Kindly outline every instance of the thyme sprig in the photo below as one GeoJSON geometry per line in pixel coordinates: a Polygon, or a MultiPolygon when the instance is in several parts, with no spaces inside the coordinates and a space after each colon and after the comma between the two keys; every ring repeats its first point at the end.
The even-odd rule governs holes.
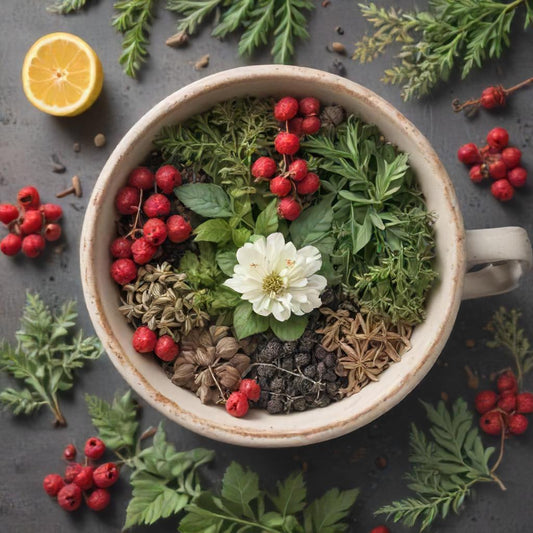
{"type": "Polygon", "coordinates": [[[492,348],[505,348],[509,354],[514,360],[516,367],[516,373],[519,384],[522,383],[523,376],[533,368],[533,352],[529,341],[519,323],[522,313],[515,309],[508,310],[501,306],[494,314],[486,329],[492,333],[494,337],[492,341],[487,342],[487,345],[492,348]]]}
{"type": "Polygon", "coordinates": [[[122,45],[123,51],[119,59],[119,62],[128,76],[135,78],[141,66],[146,60],[148,53],[146,46],[149,42],[149,32],[153,15],[153,11],[155,4],[155,0],[119,0],[114,3],[114,8],[116,12],[111,24],[123,35],[122,45]]]}
{"type": "Polygon", "coordinates": [[[67,14],[81,10],[86,4],[88,0],[57,0],[55,3],[47,7],[47,11],[52,13],[63,14],[67,14]]]}
{"type": "Polygon", "coordinates": [[[416,496],[393,502],[377,510],[376,514],[386,514],[396,522],[401,521],[411,528],[420,521],[420,531],[427,529],[439,515],[444,519],[452,509],[457,514],[465,500],[471,493],[473,486],[479,483],[496,482],[505,491],[505,487],[494,472],[499,464],[499,459],[491,469],[488,463],[490,458],[495,451],[493,447],[484,448],[477,428],[473,424],[473,416],[463,399],[457,399],[450,412],[442,401],[435,407],[423,402],[429,420],[432,424],[428,436],[413,424],[410,437],[411,452],[409,460],[414,466],[406,476],[409,488],[415,492],[416,496]]]}
{"type": "Polygon", "coordinates": [[[375,28],[373,35],[363,37],[356,45],[353,58],[363,63],[371,61],[381,54],[393,43],[400,43],[399,63],[386,70],[382,79],[387,84],[402,85],[402,95],[405,100],[429,94],[440,81],[447,81],[453,69],[459,67],[463,80],[475,66],[480,67],[489,59],[499,58],[505,48],[510,46],[511,24],[519,8],[526,8],[524,30],[533,24],[533,3],[529,0],[515,0],[507,3],[496,0],[432,0],[427,11],[408,11],[380,8],[373,3],[359,4],[362,14],[375,28]]]}
{"type": "Polygon", "coordinates": [[[0,348],[0,370],[9,374],[21,382],[21,389],[7,388],[0,393],[0,404],[18,414],[31,414],[46,404],[54,414],[56,425],[63,426],[67,423],[59,407],[58,396],[59,392],[68,390],[73,387],[75,370],[83,367],[86,361],[98,359],[102,352],[101,345],[96,337],[84,337],[81,330],[73,337],[70,332],[76,323],[77,315],[74,301],[65,302],[58,314],[54,315],[38,296],[28,293],[26,305],[21,320],[21,327],[16,333],[17,345],[13,346],[3,339],[0,348]]]}

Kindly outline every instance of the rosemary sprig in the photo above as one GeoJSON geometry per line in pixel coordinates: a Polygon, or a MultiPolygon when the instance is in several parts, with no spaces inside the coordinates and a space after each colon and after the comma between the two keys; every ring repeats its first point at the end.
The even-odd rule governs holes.
{"type": "Polygon", "coordinates": [[[123,40],[122,45],[123,51],[119,59],[119,62],[128,76],[135,78],[143,62],[145,62],[148,54],[146,47],[149,42],[149,32],[152,19],[155,0],[119,0],[114,3],[114,8],[117,13],[113,16],[112,24],[117,30],[123,34],[123,40]]]}
{"type": "Polygon", "coordinates": [[[369,62],[382,53],[393,43],[400,43],[399,64],[385,71],[383,82],[402,86],[402,95],[405,100],[426,95],[441,81],[447,81],[451,71],[459,65],[461,74],[464,79],[475,66],[480,67],[489,59],[500,57],[505,47],[509,47],[511,25],[517,10],[523,6],[526,10],[524,29],[533,24],[533,4],[528,0],[517,0],[507,3],[496,0],[432,0],[427,11],[412,11],[404,12],[400,10],[379,8],[373,3],[359,4],[362,14],[376,28],[373,35],[363,37],[357,44],[352,58],[364,62],[369,62]]]}
{"type": "Polygon", "coordinates": [[[522,314],[519,310],[513,309],[509,311],[502,306],[493,316],[486,328],[488,331],[492,332],[494,337],[492,341],[487,342],[487,345],[492,348],[505,348],[514,360],[516,367],[517,382],[522,383],[523,376],[533,368],[533,354],[530,343],[523,330],[519,325],[519,320],[522,314]]]}
{"type": "Polygon", "coordinates": [[[464,400],[458,399],[453,406],[451,412],[446,408],[444,402],[439,402],[437,408],[423,402],[428,418],[432,425],[427,436],[413,424],[410,438],[411,452],[409,459],[413,466],[410,472],[406,476],[409,482],[408,487],[415,492],[417,496],[393,502],[377,510],[375,514],[386,514],[396,522],[401,521],[411,528],[420,520],[420,531],[427,529],[438,516],[445,518],[451,509],[457,514],[475,484],[487,482],[495,482],[505,491],[505,487],[494,472],[499,464],[499,459],[492,468],[487,464],[494,451],[494,447],[484,448],[478,433],[477,427],[473,426],[473,416],[464,400]]]}
{"type": "Polygon", "coordinates": [[[88,0],[58,0],[53,4],[46,8],[48,12],[60,14],[67,14],[78,11],[83,8],[86,4],[88,0]]]}
{"type": "Polygon", "coordinates": [[[66,302],[57,315],[53,315],[38,296],[28,293],[26,306],[21,319],[21,328],[16,332],[17,346],[11,346],[5,339],[0,346],[0,370],[10,374],[22,383],[22,387],[18,389],[6,388],[0,394],[0,403],[17,414],[31,414],[44,405],[48,406],[54,414],[56,425],[65,426],[66,422],[60,409],[58,401],[58,393],[72,388],[74,381],[74,370],[83,367],[86,361],[97,359],[102,353],[101,345],[96,337],[83,338],[83,334],[80,330],[69,343],[70,331],[75,326],[77,315],[74,301],[66,302]]]}

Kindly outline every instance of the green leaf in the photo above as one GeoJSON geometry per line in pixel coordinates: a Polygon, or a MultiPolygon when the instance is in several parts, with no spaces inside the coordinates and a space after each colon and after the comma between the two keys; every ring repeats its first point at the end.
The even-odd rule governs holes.
{"type": "Polygon", "coordinates": [[[224,250],[219,250],[216,255],[216,261],[219,267],[223,273],[227,276],[231,277],[234,272],[234,266],[238,263],[236,255],[236,251],[224,250]]]}
{"type": "Polygon", "coordinates": [[[187,207],[201,216],[208,218],[231,217],[233,213],[232,211],[229,197],[223,189],[218,185],[210,183],[189,183],[181,186],[175,189],[176,197],[187,207]]]}
{"type": "Polygon", "coordinates": [[[282,322],[278,321],[271,315],[269,320],[269,324],[274,334],[282,341],[294,341],[300,338],[304,332],[308,322],[308,315],[301,316],[293,315],[287,320],[282,322]]]}
{"type": "Polygon", "coordinates": [[[277,494],[269,496],[278,511],[282,514],[283,518],[287,516],[296,514],[304,509],[306,504],[306,497],[307,493],[305,483],[301,472],[296,472],[291,474],[282,482],[277,481],[277,494]]]}
{"type": "Polygon", "coordinates": [[[195,241],[204,241],[222,244],[230,240],[232,236],[232,230],[227,220],[216,218],[206,221],[195,228],[194,233],[196,236],[195,241]]]}
{"type": "Polygon", "coordinates": [[[290,232],[291,238],[296,247],[300,248],[307,245],[312,245],[324,237],[328,232],[331,226],[333,219],[333,212],[330,206],[332,201],[329,198],[316,205],[306,209],[302,213],[296,220],[291,223],[290,228],[290,232]]]}
{"type": "Polygon", "coordinates": [[[237,338],[240,340],[254,334],[266,331],[269,327],[269,322],[268,317],[260,316],[253,312],[252,305],[248,302],[244,302],[237,306],[234,312],[233,323],[237,338]]]}
{"type": "Polygon", "coordinates": [[[358,224],[355,220],[355,218],[352,213],[351,226],[352,248],[352,253],[356,254],[358,252],[364,248],[370,241],[372,237],[372,229],[373,227],[370,215],[371,214],[367,213],[364,218],[362,224],[358,224]]]}
{"type": "Polygon", "coordinates": [[[63,14],[63,15],[75,12],[81,10],[86,4],[87,0],[56,0],[55,4],[49,5],[46,9],[47,11],[52,13],[63,14]]]}
{"type": "Polygon", "coordinates": [[[254,514],[250,506],[250,502],[259,497],[260,493],[259,488],[259,479],[256,473],[244,468],[236,462],[232,462],[225,472],[222,482],[222,486],[221,495],[228,501],[236,504],[238,513],[254,520],[254,514]]]}
{"type": "Polygon", "coordinates": [[[277,208],[278,200],[274,199],[269,203],[263,211],[258,215],[257,220],[255,226],[255,233],[260,235],[267,236],[277,231],[279,221],[277,212],[277,208]]]}
{"type": "Polygon", "coordinates": [[[355,489],[344,491],[334,488],[325,493],[322,497],[313,501],[311,505],[304,510],[304,515],[305,533],[313,533],[317,532],[324,533],[334,533],[341,532],[346,530],[346,524],[340,522],[346,518],[358,495],[358,490],[355,489]]]}
{"type": "Polygon", "coordinates": [[[249,239],[251,235],[251,231],[244,227],[240,227],[232,230],[232,236],[233,242],[237,248],[242,247],[249,239]]]}

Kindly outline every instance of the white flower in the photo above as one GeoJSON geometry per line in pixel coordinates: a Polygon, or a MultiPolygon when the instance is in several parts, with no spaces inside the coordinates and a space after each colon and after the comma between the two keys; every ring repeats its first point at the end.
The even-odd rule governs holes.
{"type": "Polygon", "coordinates": [[[252,303],[253,311],[259,315],[266,316],[272,314],[277,321],[287,321],[291,314],[302,315],[310,312],[321,305],[320,294],[326,286],[326,280],[323,276],[315,274],[322,266],[321,254],[317,248],[309,245],[297,251],[292,241],[285,243],[282,233],[272,233],[266,239],[262,237],[253,243],[246,243],[236,253],[238,263],[234,268],[234,275],[223,284],[242,294],[242,298],[252,303]]]}

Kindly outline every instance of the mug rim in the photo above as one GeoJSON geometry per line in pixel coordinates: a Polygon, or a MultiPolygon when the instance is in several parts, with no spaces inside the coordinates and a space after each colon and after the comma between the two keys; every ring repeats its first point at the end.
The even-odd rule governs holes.
{"type": "Polygon", "coordinates": [[[465,269],[465,246],[464,227],[452,183],[435,151],[422,133],[391,104],[370,90],[352,81],[321,71],[304,67],[276,65],[261,65],[236,68],[220,72],[194,82],[174,92],[155,105],[130,128],[108,158],[95,185],[85,214],[80,243],[80,261],[84,298],[95,330],[114,365],[125,380],[144,400],[175,422],[202,435],[233,444],[258,447],[275,447],[298,446],[327,440],[345,434],[374,420],[399,403],[421,380],[433,365],[445,344],[453,327],[460,303],[465,269]],[[221,423],[214,423],[181,408],[179,404],[155,389],[124,353],[106,314],[98,286],[95,268],[95,248],[97,223],[105,192],[113,175],[121,165],[127,154],[133,150],[148,130],[185,103],[215,90],[252,80],[269,81],[298,79],[307,81],[310,77],[328,87],[359,99],[389,120],[406,135],[414,139],[433,167],[444,189],[443,201],[452,218],[455,257],[452,282],[442,320],[435,329],[433,341],[414,371],[399,380],[386,398],[353,416],[348,415],[342,419],[324,423],[305,431],[252,431],[221,423]]]}

